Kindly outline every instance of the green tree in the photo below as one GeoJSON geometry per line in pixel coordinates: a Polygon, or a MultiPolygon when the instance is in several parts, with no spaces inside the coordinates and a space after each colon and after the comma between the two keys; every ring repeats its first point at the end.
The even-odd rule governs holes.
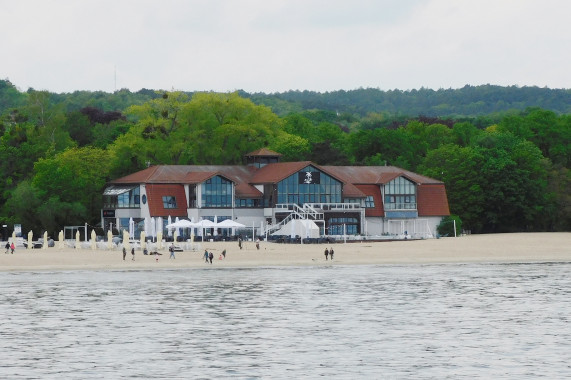
{"type": "Polygon", "coordinates": [[[63,223],[78,225],[85,223],[96,224],[99,220],[99,214],[102,204],[102,190],[109,177],[109,159],[106,151],[97,148],[85,147],[69,149],[51,158],[40,159],[34,166],[34,174],[31,185],[36,189],[38,197],[42,203],[39,210],[42,215],[42,224],[44,228],[63,227],[63,223]]]}
{"type": "Polygon", "coordinates": [[[481,167],[486,158],[478,150],[471,147],[461,147],[450,144],[431,151],[427,155],[419,169],[420,173],[436,179],[442,180],[445,184],[451,213],[459,215],[464,222],[465,228],[477,233],[482,231],[484,224],[484,213],[487,206],[485,189],[482,184],[481,177],[481,167]]]}

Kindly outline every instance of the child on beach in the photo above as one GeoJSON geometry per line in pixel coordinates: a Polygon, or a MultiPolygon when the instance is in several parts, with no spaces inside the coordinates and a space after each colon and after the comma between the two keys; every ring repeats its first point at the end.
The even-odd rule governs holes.
{"type": "Polygon", "coordinates": [[[135,251],[134,246],[131,251],[132,257],[132,261],[135,261],[135,251]]]}
{"type": "Polygon", "coordinates": [[[7,255],[10,249],[10,244],[8,241],[5,246],[6,252],[5,252],[7,255]]]}
{"type": "Polygon", "coordinates": [[[11,254],[12,254],[14,253],[15,247],[14,243],[12,242],[11,246],[10,244],[11,254]]]}

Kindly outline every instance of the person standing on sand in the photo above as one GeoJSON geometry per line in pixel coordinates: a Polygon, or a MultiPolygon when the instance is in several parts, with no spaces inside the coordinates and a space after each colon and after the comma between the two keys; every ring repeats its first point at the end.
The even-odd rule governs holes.
{"type": "Polygon", "coordinates": [[[134,246],[131,250],[132,257],[132,261],[135,261],[135,251],[134,246]]]}
{"type": "Polygon", "coordinates": [[[238,237],[238,242],[240,251],[242,248],[242,238],[240,237],[238,237]]]}
{"type": "Polygon", "coordinates": [[[10,246],[11,252],[11,254],[13,254],[15,249],[15,246],[13,241],[10,246]]]}
{"type": "Polygon", "coordinates": [[[324,252],[324,254],[327,262],[328,259],[329,251],[329,250],[326,248],[324,252]]]}
{"type": "Polygon", "coordinates": [[[174,242],[169,248],[170,254],[169,259],[175,259],[175,255],[174,242]]]}
{"type": "Polygon", "coordinates": [[[333,248],[331,248],[329,253],[330,255],[330,259],[333,260],[334,251],[333,248]]]}
{"type": "Polygon", "coordinates": [[[203,257],[204,258],[206,263],[208,263],[209,259],[209,255],[207,250],[205,250],[203,257]]]}
{"type": "Polygon", "coordinates": [[[5,246],[6,252],[5,252],[7,255],[10,249],[10,244],[8,241],[5,246]]]}
{"type": "Polygon", "coordinates": [[[123,261],[125,261],[126,255],[127,254],[126,249],[124,246],[122,250],[123,257],[123,261]]]}
{"type": "Polygon", "coordinates": [[[214,256],[212,252],[210,252],[208,258],[209,256],[210,264],[212,264],[212,261],[214,256]]]}
{"type": "Polygon", "coordinates": [[[256,247],[258,251],[260,248],[260,240],[258,237],[256,240],[256,247]]]}

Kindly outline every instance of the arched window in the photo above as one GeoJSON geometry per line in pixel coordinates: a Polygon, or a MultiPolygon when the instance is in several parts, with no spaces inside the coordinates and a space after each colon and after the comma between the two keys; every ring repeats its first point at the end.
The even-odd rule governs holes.
{"type": "Polygon", "coordinates": [[[342,186],[341,182],[309,165],[308,167],[288,177],[277,184],[278,196],[277,203],[287,204],[297,204],[301,206],[305,203],[342,203],[342,186]]]}
{"type": "Polygon", "coordinates": [[[203,208],[214,207],[220,208],[225,207],[232,207],[232,182],[227,180],[220,176],[215,176],[202,183],[202,193],[201,198],[202,200],[201,204],[203,208]]]}
{"type": "Polygon", "coordinates": [[[385,210],[414,210],[417,208],[416,201],[416,185],[411,181],[401,176],[396,178],[388,183],[384,187],[384,206],[385,210]]]}

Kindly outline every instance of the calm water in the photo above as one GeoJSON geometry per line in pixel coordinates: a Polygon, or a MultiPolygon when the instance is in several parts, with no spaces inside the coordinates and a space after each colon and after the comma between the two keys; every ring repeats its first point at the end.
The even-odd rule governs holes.
{"type": "Polygon", "coordinates": [[[0,379],[100,379],[133,378],[220,379],[224,378],[265,379],[316,378],[363,379],[502,379],[569,378],[571,374],[571,264],[455,264],[450,265],[367,266],[236,269],[204,269],[152,271],[104,271],[0,273],[0,379]]]}

